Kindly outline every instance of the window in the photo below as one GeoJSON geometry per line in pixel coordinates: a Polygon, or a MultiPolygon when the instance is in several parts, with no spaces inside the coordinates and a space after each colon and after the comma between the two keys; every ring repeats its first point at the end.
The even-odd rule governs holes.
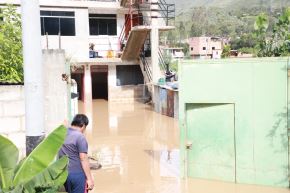
{"type": "Polygon", "coordinates": [[[89,14],[89,21],[90,35],[117,35],[117,22],[116,15],[114,14],[89,14]]]}
{"type": "Polygon", "coordinates": [[[117,86],[129,85],[133,85],[144,84],[144,80],[142,72],[140,68],[140,65],[118,65],[116,66],[117,82],[117,86]]]}
{"type": "Polygon", "coordinates": [[[191,47],[191,51],[193,51],[193,47],[191,47]]]}
{"type": "Polygon", "coordinates": [[[212,47],[212,50],[215,50],[215,47],[212,47]]]}
{"type": "Polygon", "coordinates": [[[206,47],[203,47],[203,50],[206,50],[206,47]]]}
{"type": "Polygon", "coordinates": [[[56,11],[40,11],[41,27],[41,35],[47,35],[45,34],[52,35],[57,35],[60,33],[61,36],[75,36],[75,14],[74,12],[56,11]]]}

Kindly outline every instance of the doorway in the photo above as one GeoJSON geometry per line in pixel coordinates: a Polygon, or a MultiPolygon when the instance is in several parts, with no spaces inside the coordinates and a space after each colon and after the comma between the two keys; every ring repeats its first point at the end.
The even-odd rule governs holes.
{"type": "Polygon", "coordinates": [[[83,92],[84,76],[83,72],[79,72],[81,73],[73,73],[71,74],[71,78],[75,80],[77,84],[77,88],[78,96],[79,94],[78,100],[83,100],[83,96],[84,98],[83,93],[85,92],[83,92]]]}
{"type": "Polygon", "coordinates": [[[91,68],[92,86],[92,99],[103,99],[108,100],[108,67],[106,66],[92,66],[91,68]]]}

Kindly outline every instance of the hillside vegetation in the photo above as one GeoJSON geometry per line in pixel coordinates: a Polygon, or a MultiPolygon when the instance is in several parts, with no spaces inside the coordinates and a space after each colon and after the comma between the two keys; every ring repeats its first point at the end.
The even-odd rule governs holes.
{"type": "Polygon", "coordinates": [[[290,7],[290,0],[242,0],[244,1],[236,0],[167,0],[167,2],[174,2],[176,7],[176,14],[175,25],[176,29],[165,34],[166,39],[169,44],[176,46],[184,46],[184,41],[183,40],[189,37],[208,36],[227,37],[231,42],[231,49],[240,49],[246,52],[255,52],[254,48],[257,44],[254,31],[255,33],[254,25],[257,18],[261,13],[265,13],[268,17],[268,26],[266,34],[270,37],[271,36],[276,22],[278,22],[279,18],[285,11],[287,7],[290,7]]]}

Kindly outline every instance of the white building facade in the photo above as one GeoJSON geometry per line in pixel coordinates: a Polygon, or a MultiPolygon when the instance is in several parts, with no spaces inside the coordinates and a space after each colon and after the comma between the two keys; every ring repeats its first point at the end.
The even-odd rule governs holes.
{"type": "MultiPolygon", "coordinates": [[[[40,0],[41,44],[43,49],[61,49],[65,50],[67,65],[73,66],[71,77],[77,81],[80,99],[85,100],[87,95],[92,95],[93,99],[103,98],[101,99],[117,100],[122,99],[133,100],[137,98],[141,98],[145,96],[144,79],[142,71],[140,67],[139,61],[122,61],[120,58],[121,47],[120,40],[121,34],[125,31],[130,32],[124,29],[125,22],[129,9],[120,5],[122,4],[117,0],[100,0],[92,1],[70,0],[40,0]],[[94,44],[94,55],[90,54],[90,45],[94,44]],[[121,92],[123,87],[126,87],[126,91],[121,92]]],[[[0,0],[0,6],[4,6],[7,4],[12,4],[16,6],[20,13],[21,0],[0,0]]]]}

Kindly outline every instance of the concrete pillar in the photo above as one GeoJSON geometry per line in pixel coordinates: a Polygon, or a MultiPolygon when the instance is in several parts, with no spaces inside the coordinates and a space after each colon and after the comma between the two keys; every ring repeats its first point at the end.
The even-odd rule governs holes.
{"type": "Polygon", "coordinates": [[[49,132],[54,129],[61,124],[64,120],[68,120],[69,109],[70,99],[69,101],[70,95],[70,91],[68,94],[67,90],[69,86],[68,82],[69,73],[66,78],[62,76],[66,71],[65,54],[65,50],[55,50],[49,49],[51,50],[43,50],[42,64],[44,69],[44,92],[45,98],[44,96],[45,102],[44,106],[45,116],[45,132],[49,132]]]}
{"type": "Polygon", "coordinates": [[[24,73],[25,95],[25,116],[26,138],[26,153],[27,155],[41,142],[45,135],[44,128],[44,106],[43,83],[42,54],[41,45],[41,38],[40,17],[39,0],[22,0],[21,3],[22,27],[23,56],[24,60],[24,73]]]}
{"type": "MultiPolygon", "coordinates": [[[[157,83],[159,78],[160,78],[159,62],[158,58],[159,44],[159,38],[158,19],[158,12],[156,11],[152,11],[151,14],[151,28],[152,26],[151,35],[151,55],[152,69],[153,79],[153,83],[157,83]]],[[[158,0],[152,0],[151,3],[151,10],[158,10],[158,0]]]]}
{"type": "MultiPolygon", "coordinates": [[[[151,11],[151,28],[152,26],[151,33],[151,53],[152,73],[152,78],[153,84],[156,83],[158,83],[158,79],[160,78],[161,74],[160,75],[159,62],[158,57],[159,57],[158,53],[159,49],[159,38],[158,19],[158,12],[156,11],[151,11]]],[[[155,93],[156,91],[153,85],[151,94],[152,96],[153,103],[154,107],[155,105],[159,99],[156,98],[155,93]]],[[[158,10],[158,0],[152,0],[151,3],[151,10],[158,10]]]]}
{"type": "Polygon", "coordinates": [[[89,119],[89,124],[87,128],[88,131],[92,131],[92,121],[93,123],[92,116],[92,82],[91,73],[91,69],[89,64],[86,64],[84,67],[84,111],[87,116],[89,119]]]}

